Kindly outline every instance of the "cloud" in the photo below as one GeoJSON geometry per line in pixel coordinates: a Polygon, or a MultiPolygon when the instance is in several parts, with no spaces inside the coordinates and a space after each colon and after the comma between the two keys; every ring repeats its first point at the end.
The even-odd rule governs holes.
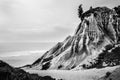
{"type": "Polygon", "coordinates": [[[52,41],[54,42],[61,41],[68,35],[70,34],[71,35],[73,34],[75,29],[79,23],[80,22],[78,17],[77,14],[77,9],[79,5],[79,4],[83,4],[84,9],[87,10],[91,6],[95,7],[96,6],[106,5],[111,7],[116,5],[120,3],[120,1],[118,0],[96,0],[0,0],[0,38],[0,42],[25,42],[29,41],[33,42],[40,41],[40,42],[47,41],[47,42],[52,41]]]}
{"type": "Polygon", "coordinates": [[[27,29],[23,28],[19,29],[20,28],[13,28],[1,30],[1,31],[0,33],[3,33],[1,34],[0,35],[1,40],[5,42],[54,42],[63,41],[64,38],[73,32],[74,32],[74,27],[71,27],[67,24],[66,26],[62,25],[64,26],[60,25],[54,25],[53,28],[48,29],[46,28],[40,29],[42,28],[25,28],[27,29]],[[65,27],[68,26],[70,27],[65,27]]]}

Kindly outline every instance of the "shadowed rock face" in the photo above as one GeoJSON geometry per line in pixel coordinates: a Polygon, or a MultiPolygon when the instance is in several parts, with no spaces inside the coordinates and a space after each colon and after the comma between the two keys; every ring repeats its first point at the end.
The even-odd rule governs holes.
{"type": "Polygon", "coordinates": [[[89,64],[89,62],[96,58],[105,48],[105,46],[110,45],[117,45],[119,44],[120,36],[120,18],[116,15],[118,15],[114,9],[110,9],[106,7],[98,7],[89,10],[83,13],[81,17],[82,18],[80,24],[75,32],[76,33],[72,36],[68,36],[63,42],[60,42],[55,46],[48,51],[40,58],[34,62],[31,66],[32,68],[39,69],[74,69],[83,65],[84,64],[89,64]]]}

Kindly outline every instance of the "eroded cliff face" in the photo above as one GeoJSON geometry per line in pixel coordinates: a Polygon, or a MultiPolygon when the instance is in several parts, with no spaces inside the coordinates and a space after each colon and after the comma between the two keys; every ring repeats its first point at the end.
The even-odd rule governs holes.
{"type": "Polygon", "coordinates": [[[88,64],[88,66],[90,61],[94,62],[94,60],[98,55],[99,54],[104,50],[105,50],[105,46],[110,45],[119,45],[120,33],[120,18],[116,15],[118,15],[114,9],[110,9],[106,7],[98,7],[89,10],[82,14],[82,20],[80,23],[80,24],[75,32],[76,33],[72,36],[68,36],[63,42],[60,42],[57,44],[43,55],[43,56],[34,62],[31,66],[32,68],[39,69],[62,69],[69,70],[79,68],[77,67],[82,68],[83,63],[84,64],[88,64]]]}

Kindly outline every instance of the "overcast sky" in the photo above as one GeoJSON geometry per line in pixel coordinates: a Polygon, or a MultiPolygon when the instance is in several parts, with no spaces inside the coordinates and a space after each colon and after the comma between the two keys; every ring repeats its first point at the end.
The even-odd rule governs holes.
{"type": "Polygon", "coordinates": [[[89,9],[89,6],[93,6],[93,7],[97,6],[101,6],[105,5],[110,7],[117,6],[119,3],[120,5],[120,0],[0,0],[0,42],[40,42],[54,42],[63,41],[65,37],[69,35],[69,34],[72,35],[77,27],[80,21],[77,15],[77,9],[79,5],[79,4],[83,4],[83,6],[85,10],[89,9]]]}

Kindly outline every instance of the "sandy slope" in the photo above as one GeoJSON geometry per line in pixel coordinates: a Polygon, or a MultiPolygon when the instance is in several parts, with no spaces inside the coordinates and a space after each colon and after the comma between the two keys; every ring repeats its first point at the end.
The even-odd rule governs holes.
{"type": "Polygon", "coordinates": [[[101,69],[95,69],[83,70],[75,71],[61,70],[32,70],[28,69],[25,71],[32,73],[36,73],[40,75],[40,76],[44,76],[49,75],[53,77],[58,79],[71,80],[96,80],[101,77],[105,75],[107,71],[108,73],[108,71],[111,72],[120,66],[116,66],[114,67],[109,67],[101,69]]]}

